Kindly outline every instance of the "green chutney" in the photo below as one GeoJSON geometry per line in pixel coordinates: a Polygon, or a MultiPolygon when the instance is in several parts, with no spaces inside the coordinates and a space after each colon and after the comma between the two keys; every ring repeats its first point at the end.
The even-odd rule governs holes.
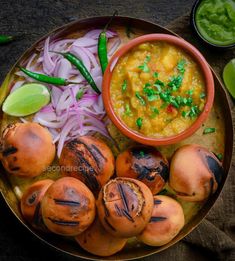
{"type": "Polygon", "coordinates": [[[222,46],[230,45],[235,43],[235,0],[203,0],[199,5],[196,11],[195,19],[197,28],[202,37],[210,43],[222,46]]]}

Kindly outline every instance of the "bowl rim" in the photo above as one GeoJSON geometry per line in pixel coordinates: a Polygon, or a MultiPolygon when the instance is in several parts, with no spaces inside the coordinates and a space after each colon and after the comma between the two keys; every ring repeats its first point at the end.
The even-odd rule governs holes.
{"type": "Polygon", "coordinates": [[[235,42],[231,44],[225,45],[221,45],[212,43],[205,38],[200,32],[197,26],[196,21],[196,13],[199,6],[203,0],[196,0],[193,5],[190,16],[190,19],[191,25],[197,35],[201,40],[201,41],[210,46],[218,50],[223,50],[230,49],[235,47],[235,42]]]}
{"type": "Polygon", "coordinates": [[[162,145],[168,145],[176,143],[190,136],[199,129],[201,125],[206,119],[213,105],[214,95],[214,81],[212,73],[210,68],[208,64],[202,54],[192,45],[183,39],[169,34],[147,34],[136,38],[130,41],[126,44],[121,47],[112,57],[108,65],[104,74],[103,82],[102,87],[102,93],[104,105],[108,116],[116,127],[126,136],[140,143],[147,145],[155,146],[162,145]],[[113,70],[120,57],[127,53],[129,50],[138,45],[145,42],[149,42],[152,41],[160,41],[167,42],[180,48],[185,52],[189,54],[196,62],[199,66],[201,70],[204,77],[207,96],[206,102],[203,110],[199,116],[194,122],[191,126],[182,132],[172,136],[158,138],[145,136],[133,130],[126,126],[124,122],[118,117],[114,111],[111,99],[110,90],[110,84],[113,70]]]}

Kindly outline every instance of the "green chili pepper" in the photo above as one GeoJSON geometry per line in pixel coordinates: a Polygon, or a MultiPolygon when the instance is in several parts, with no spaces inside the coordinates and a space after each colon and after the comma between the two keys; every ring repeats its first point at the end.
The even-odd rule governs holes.
{"type": "Polygon", "coordinates": [[[72,64],[78,69],[81,74],[87,81],[93,89],[93,90],[99,94],[101,93],[96,84],[94,80],[89,72],[81,60],[77,57],[71,53],[67,52],[65,53],[57,52],[53,52],[59,54],[60,54],[72,64]]]}
{"type": "Polygon", "coordinates": [[[99,36],[98,41],[98,55],[102,71],[103,75],[105,71],[108,64],[107,44],[107,42],[106,31],[108,27],[112,21],[114,17],[117,13],[117,11],[116,10],[102,31],[99,36]]]}
{"type": "Polygon", "coordinates": [[[140,117],[136,120],[136,124],[139,130],[140,129],[141,129],[143,121],[144,120],[140,117]]]}
{"type": "Polygon", "coordinates": [[[5,35],[0,35],[0,44],[5,44],[10,42],[14,40],[14,37],[13,36],[5,35]]]}
{"type": "Polygon", "coordinates": [[[49,84],[65,86],[71,84],[76,84],[75,82],[71,82],[66,79],[63,78],[53,77],[46,75],[33,72],[26,69],[20,66],[17,67],[28,76],[40,82],[48,83],[49,84]]]}

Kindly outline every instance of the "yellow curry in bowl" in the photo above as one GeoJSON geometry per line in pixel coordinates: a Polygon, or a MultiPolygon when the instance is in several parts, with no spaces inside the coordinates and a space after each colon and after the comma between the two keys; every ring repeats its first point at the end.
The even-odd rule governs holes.
{"type": "Polygon", "coordinates": [[[166,42],[156,42],[143,43],[137,46],[121,57],[117,63],[113,71],[110,87],[111,99],[115,113],[129,128],[139,133],[149,137],[169,137],[181,133],[192,125],[197,118],[204,107],[206,102],[206,93],[205,82],[201,70],[195,61],[187,54],[178,47],[166,42]]]}

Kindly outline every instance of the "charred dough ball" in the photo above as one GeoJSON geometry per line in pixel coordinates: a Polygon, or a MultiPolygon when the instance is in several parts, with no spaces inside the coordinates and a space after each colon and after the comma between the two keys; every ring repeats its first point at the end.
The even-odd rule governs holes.
{"type": "Polygon", "coordinates": [[[171,162],[170,169],[170,173],[169,184],[176,192],[178,197],[183,199],[187,201],[201,201],[207,198],[215,192],[222,178],[223,173],[223,169],[221,163],[214,154],[209,151],[205,148],[195,144],[183,146],[176,151],[173,156],[171,162]]]}
{"type": "Polygon", "coordinates": [[[97,217],[91,226],[81,234],[79,235],[75,238],[76,240],[82,248],[91,253],[95,255],[102,256],[109,256],[114,254],[121,250],[125,245],[127,241],[127,239],[120,238],[114,237],[104,229],[99,220],[98,217],[97,217]]]}
{"type": "Polygon", "coordinates": [[[54,181],[49,179],[44,179],[46,180],[41,180],[34,183],[27,188],[23,195],[21,199],[21,211],[23,216],[31,225],[37,229],[43,230],[47,230],[44,224],[42,219],[41,208],[41,201],[45,193],[49,187],[54,181]]]}
{"type": "Polygon", "coordinates": [[[85,136],[72,140],[65,144],[61,154],[59,163],[60,163],[62,175],[75,177],[83,182],[91,189],[93,193],[97,194],[102,186],[110,179],[114,172],[114,157],[109,147],[101,140],[94,137],[88,136],[85,136]]]}
{"type": "Polygon", "coordinates": [[[138,179],[144,183],[149,187],[153,194],[160,192],[164,186],[168,178],[169,174],[169,167],[167,159],[163,157],[161,153],[154,148],[148,147],[137,146],[128,149],[118,155],[116,162],[116,168],[117,176],[122,177],[126,177],[138,179]]]}
{"type": "Polygon", "coordinates": [[[0,148],[0,157],[3,165],[7,172],[17,176],[24,177],[34,177],[40,175],[52,162],[55,156],[55,145],[53,144],[51,135],[47,129],[43,127],[36,123],[31,122],[27,123],[18,123],[9,125],[2,133],[0,148]]]}
{"type": "Polygon", "coordinates": [[[151,219],[148,224],[145,228],[137,238],[147,245],[154,246],[161,246],[171,241],[180,231],[183,227],[185,222],[183,210],[180,204],[175,200],[167,196],[159,195],[154,196],[154,206],[151,219]]]}
{"type": "Polygon", "coordinates": [[[151,192],[147,186],[143,183],[137,180],[128,178],[117,178],[110,181],[101,189],[97,202],[97,207],[99,218],[102,224],[106,230],[114,236],[126,238],[134,236],[140,233],[144,228],[147,224],[151,216],[152,211],[153,207],[153,196],[151,192]]]}
{"type": "Polygon", "coordinates": [[[72,177],[65,177],[59,179],[52,184],[47,191],[43,197],[41,206],[42,210],[43,221],[49,230],[54,233],[66,236],[75,236],[87,229],[93,221],[95,217],[95,201],[94,197],[92,193],[85,184],[78,180],[72,177]]]}

